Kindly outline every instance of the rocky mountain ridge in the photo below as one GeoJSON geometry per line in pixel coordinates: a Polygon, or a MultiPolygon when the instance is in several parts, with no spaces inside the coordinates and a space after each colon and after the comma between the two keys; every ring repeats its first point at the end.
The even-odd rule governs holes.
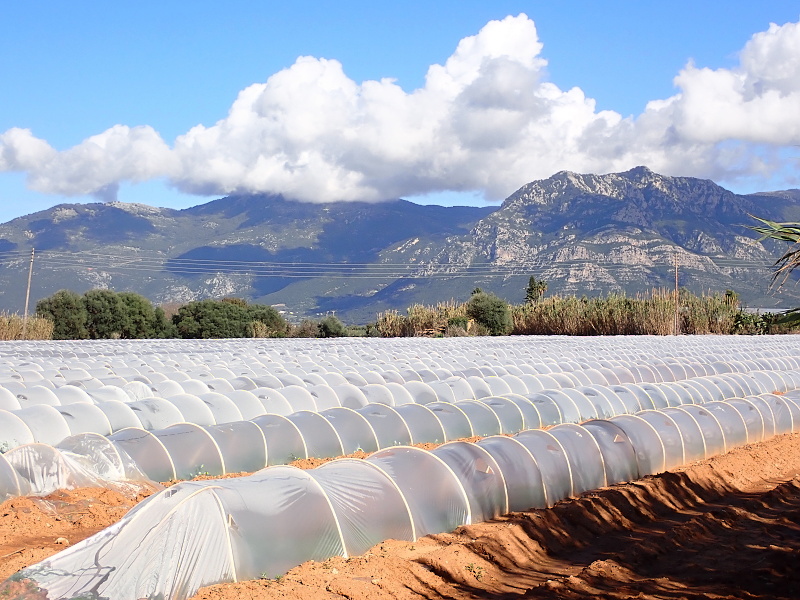
{"type": "Polygon", "coordinates": [[[381,310],[450,299],[465,299],[475,286],[491,289],[517,303],[531,274],[549,281],[549,293],[597,294],[617,290],[632,294],[674,285],[674,262],[679,262],[679,284],[697,292],[736,289],[751,306],[797,305],[800,297],[790,285],[781,296],[768,294],[769,266],[781,247],[760,242],[746,227],[752,214],[780,221],[800,220],[800,190],[737,195],[707,180],[659,175],[642,166],[622,173],[598,175],[563,172],[525,185],[496,208],[422,206],[401,200],[378,203],[301,203],[270,195],[230,196],[180,211],[137,204],[65,204],[0,225],[0,255],[8,266],[0,274],[0,308],[20,312],[25,298],[22,286],[31,248],[37,251],[32,299],[37,299],[64,287],[80,291],[97,286],[141,292],[157,302],[182,302],[197,298],[235,295],[282,306],[296,318],[334,311],[350,320],[366,322],[381,310]]]}

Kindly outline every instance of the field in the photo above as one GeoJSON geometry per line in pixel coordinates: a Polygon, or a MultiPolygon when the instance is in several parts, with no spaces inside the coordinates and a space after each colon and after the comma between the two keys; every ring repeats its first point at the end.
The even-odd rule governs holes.
{"type": "Polygon", "coordinates": [[[289,340],[67,344],[33,343],[0,347],[0,356],[13,376],[0,385],[17,396],[2,395],[6,413],[29,425],[29,435],[56,436],[54,427],[37,430],[30,416],[65,419],[68,436],[62,441],[17,440],[9,435],[10,416],[0,423],[7,449],[0,459],[13,467],[19,491],[0,505],[0,577],[26,569],[2,590],[9,598],[85,598],[87,582],[103,597],[226,598],[589,598],[791,598],[799,588],[795,565],[800,542],[800,364],[794,337],[678,337],[441,339],[305,341],[289,340]],[[120,404],[134,411],[140,425],[119,428],[120,404]],[[292,453],[279,444],[289,427],[296,434],[292,453]],[[168,463],[153,459],[154,439],[165,449],[168,463]],[[216,421],[187,426],[189,414],[216,421]],[[101,411],[109,430],[97,431],[101,411]],[[388,430],[386,418],[406,428],[388,430]]]}

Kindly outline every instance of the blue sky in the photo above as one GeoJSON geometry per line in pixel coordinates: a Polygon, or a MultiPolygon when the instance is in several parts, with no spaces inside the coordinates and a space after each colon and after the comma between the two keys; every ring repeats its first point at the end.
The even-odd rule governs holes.
{"type": "Polygon", "coordinates": [[[562,169],[605,173],[642,163],[667,174],[709,177],[738,192],[795,187],[799,144],[800,45],[797,28],[769,29],[770,24],[798,23],[800,10],[791,2],[578,2],[450,1],[389,3],[361,2],[161,2],[111,3],[54,0],[4,4],[0,10],[0,82],[0,217],[2,221],[64,202],[110,199],[182,208],[236,191],[280,192],[306,200],[411,198],[449,203],[498,201],[526,182],[562,169]],[[732,77],[743,84],[741,95],[719,92],[732,77]],[[249,96],[231,108],[242,90],[250,90],[249,96]],[[446,67],[431,77],[431,64],[446,67]],[[677,97],[665,106],[647,104],[677,97]],[[86,140],[112,130],[103,140],[86,140]],[[395,81],[370,87],[386,77],[395,81]]]}

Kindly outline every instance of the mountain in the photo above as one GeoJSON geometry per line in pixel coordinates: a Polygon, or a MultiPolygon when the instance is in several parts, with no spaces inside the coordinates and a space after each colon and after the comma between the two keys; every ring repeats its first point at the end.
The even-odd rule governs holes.
{"type": "Polygon", "coordinates": [[[335,310],[347,320],[367,322],[380,310],[467,297],[476,285],[519,303],[531,273],[549,282],[548,293],[593,294],[619,290],[633,295],[657,287],[674,287],[677,260],[679,284],[696,292],[735,289],[750,306],[767,307],[800,305],[799,291],[789,284],[780,295],[768,294],[770,266],[782,248],[771,242],[761,242],[745,225],[754,223],[751,214],[779,221],[800,221],[800,189],[738,196],[709,180],[659,175],[642,166],[623,173],[597,175],[563,172],[523,186],[496,208],[422,206],[401,200],[379,203],[300,203],[272,195],[231,196],[180,211],[125,203],[62,205],[0,225],[0,255],[9,267],[0,273],[0,309],[22,310],[31,247],[36,249],[32,297],[34,301],[64,287],[78,291],[101,286],[140,292],[157,302],[182,302],[197,298],[235,295],[280,306],[297,318],[335,310]]]}

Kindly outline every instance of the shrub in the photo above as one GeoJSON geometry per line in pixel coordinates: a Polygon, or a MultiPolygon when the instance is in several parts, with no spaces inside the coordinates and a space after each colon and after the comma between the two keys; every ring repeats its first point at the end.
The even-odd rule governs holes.
{"type": "Polygon", "coordinates": [[[472,295],[472,296],[466,304],[466,314],[478,324],[482,325],[488,329],[491,335],[507,335],[512,331],[513,325],[510,308],[507,302],[493,294],[481,292],[472,295]]]}
{"type": "Polygon", "coordinates": [[[319,323],[319,337],[325,338],[340,337],[345,337],[347,332],[345,327],[341,320],[334,316],[330,315],[323,318],[319,323]]]}
{"type": "Polygon", "coordinates": [[[87,328],[87,312],[81,296],[73,291],[61,290],[52,295],[39,301],[36,306],[36,312],[38,316],[48,319],[53,323],[52,337],[56,340],[79,339],[86,339],[89,335],[87,328]]]}

